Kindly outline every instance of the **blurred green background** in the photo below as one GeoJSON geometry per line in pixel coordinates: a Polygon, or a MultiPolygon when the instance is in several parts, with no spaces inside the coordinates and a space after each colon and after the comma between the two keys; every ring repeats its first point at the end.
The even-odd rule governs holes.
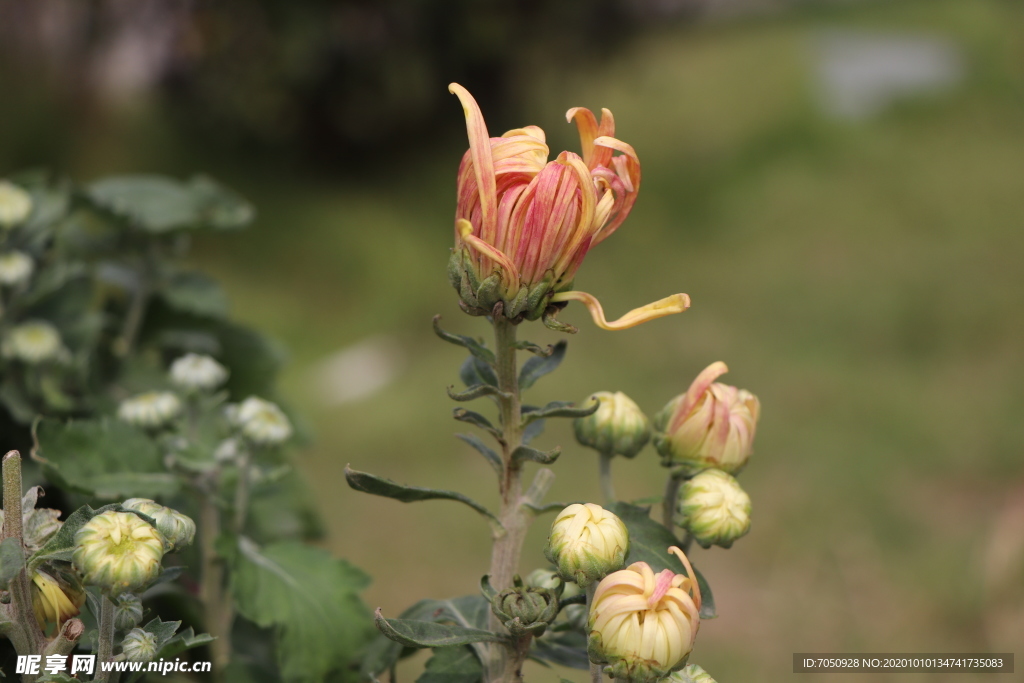
{"type": "MultiPolygon", "coordinates": [[[[616,235],[589,254],[576,285],[600,297],[610,317],[678,290],[691,294],[692,310],[624,332],[598,331],[577,304],[562,316],[580,327],[561,370],[530,391],[529,401],[579,400],[595,390],[624,390],[651,415],[715,359],[732,368],[724,380],[755,392],[764,406],[753,459],[740,480],[754,499],[753,532],[730,550],[696,550],[694,558],[713,586],[721,617],[703,624],[693,657],[719,681],[889,681],[898,676],[792,674],[792,652],[1024,652],[1024,95],[1024,4],[1010,0],[951,0],[827,3],[528,3],[516,11],[497,3],[225,3],[171,12],[184,28],[175,34],[155,2],[83,4],[119,30],[75,29],[75,18],[36,15],[46,3],[7,3],[0,16],[0,173],[44,165],[85,180],[116,172],[209,173],[253,200],[261,215],[248,234],[200,238],[193,259],[225,282],[237,316],[277,337],[291,352],[282,394],[306,419],[314,440],[298,457],[327,525],[326,546],[375,575],[366,602],[393,616],[418,598],[472,593],[489,560],[488,528],[479,518],[445,502],[412,507],[349,491],[342,474],[345,463],[411,484],[456,489],[495,505],[491,470],[454,433],[444,386],[455,383],[463,353],[433,336],[429,319],[438,312],[451,331],[483,336],[485,322],[462,315],[444,274],[452,234],[455,170],[466,145],[460,107],[443,86],[456,79],[478,94],[493,135],[528,122],[546,129],[553,152],[579,144],[562,115],[569,106],[608,107],[643,163],[644,186],[634,212],[616,235]]],[[[596,457],[576,446],[568,426],[550,424],[541,446],[564,445],[553,500],[598,499],[596,457]]],[[[615,463],[616,486],[625,500],[660,494],[664,475],[651,448],[632,461],[615,463]]],[[[524,550],[522,571],[541,566],[547,520],[540,521],[524,550]]],[[[559,336],[532,324],[520,335],[549,344],[559,336]]],[[[970,681],[970,674],[918,675],[920,681],[970,681]]],[[[537,668],[529,680],[556,681],[558,675],[537,668]]]]}

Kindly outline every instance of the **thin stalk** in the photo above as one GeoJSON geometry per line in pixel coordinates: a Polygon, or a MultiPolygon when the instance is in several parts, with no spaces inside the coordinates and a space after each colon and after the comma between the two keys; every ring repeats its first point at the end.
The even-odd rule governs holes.
{"type": "Polygon", "coordinates": [[[248,509],[249,491],[249,468],[251,460],[251,456],[248,450],[243,450],[238,459],[238,478],[235,495],[233,529],[236,534],[243,534],[248,509]]]}
{"type": "Polygon", "coordinates": [[[111,671],[105,670],[104,663],[112,661],[113,651],[113,643],[115,631],[114,618],[115,607],[112,601],[105,595],[100,595],[101,608],[99,617],[97,662],[96,667],[96,674],[93,680],[97,683],[108,681],[111,675],[111,671]]]}
{"type": "MultiPolygon", "coordinates": [[[[4,607],[5,616],[10,624],[7,634],[19,655],[39,654],[45,638],[36,621],[33,608],[29,581],[27,571],[23,567],[9,583],[10,603],[4,607]]],[[[3,457],[2,466],[4,519],[2,531],[3,539],[16,538],[23,549],[23,527],[21,457],[17,451],[10,451],[3,457]]],[[[25,676],[24,681],[35,681],[35,676],[25,676]]]]}
{"type": "MultiPolygon", "coordinates": [[[[602,665],[590,662],[589,668],[591,680],[591,683],[602,683],[603,680],[602,665]]],[[[590,612],[596,590],[597,583],[593,582],[585,589],[588,622],[589,624],[590,612]]]]}
{"type": "Polygon", "coordinates": [[[230,661],[231,651],[230,630],[234,615],[232,602],[225,588],[223,559],[216,552],[216,542],[220,532],[220,511],[216,503],[213,492],[204,490],[201,494],[199,519],[200,531],[202,573],[201,577],[200,596],[206,616],[205,622],[206,628],[214,638],[210,646],[215,679],[219,680],[224,669],[230,661]]]}
{"type": "Polygon", "coordinates": [[[663,525],[670,531],[674,531],[674,526],[675,512],[679,488],[687,478],[673,471],[670,475],[667,481],[663,504],[663,510],[662,515],[663,525]]]}
{"type": "Polygon", "coordinates": [[[605,499],[608,504],[614,503],[616,499],[611,474],[611,465],[614,455],[610,453],[602,453],[600,455],[600,479],[601,489],[605,499]]]}

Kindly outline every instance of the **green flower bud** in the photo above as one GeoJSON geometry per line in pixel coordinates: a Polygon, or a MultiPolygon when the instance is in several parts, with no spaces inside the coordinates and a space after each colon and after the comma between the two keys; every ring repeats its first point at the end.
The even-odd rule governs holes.
{"type": "Polygon", "coordinates": [[[594,449],[603,454],[619,455],[629,458],[636,456],[650,438],[651,431],[648,419],[635,403],[622,392],[597,392],[589,397],[587,403],[596,398],[601,403],[596,412],[586,417],[578,418],[573,422],[577,440],[583,445],[594,449]]]}
{"type": "Polygon", "coordinates": [[[75,567],[82,576],[84,584],[97,586],[108,593],[137,592],[143,589],[160,575],[165,540],[158,530],[133,513],[108,511],[94,517],[76,532],[72,561],[75,567]]]}
{"type": "Polygon", "coordinates": [[[141,600],[135,595],[131,593],[122,593],[115,602],[114,619],[115,626],[118,631],[128,631],[138,625],[141,621],[143,614],[143,610],[141,600]]]}
{"type": "Polygon", "coordinates": [[[11,329],[4,340],[2,352],[5,357],[17,359],[30,365],[34,365],[59,359],[65,352],[60,335],[56,328],[47,321],[35,320],[23,323],[11,329]]]}
{"type": "Polygon", "coordinates": [[[209,356],[190,353],[175,360],[171,365],[169,373],[172,383],[184,390],[192,392],[201,391],[209,391],[219,386],[227,379],[228,373],[225,367],[209,356]]]}
{"type": "Polygon", "coordinates": [[[146,631],[141,628],[134,628],[127,633],[121,643],[122,651],[128,662],[149,662],[157,655],[157,644],[156,635],[146,631]]]}
{"type": "Polygon", "coordinates": [[[243,436],[254,443],[264,445],[274,445],[282,443],[292,435],[292,427],[290,421],[276,404],[256,397],[249,397],[239,405],[230,407],[228,414],[229,418],[240,430],[243,436]]]}
{"type": "Polygon", "coordinates": [[[516,576],[516,585],[494,595],[491,600],[492,611],[515,638],[529,634],[536,637],[542,635],[550,623],[557,616],[559,609],[559,598],[562,592],[562,585],[560,581],[557,588],[546,588],[524,587],[516,576]]]}
{"type": "Polygon", "coordinates": [[[664,683],[717,683],[701,666],[694,664],[688,664],[685,668],[672,674],[668,678],[664,679],[664,683]]]}
{"type": "Polygon", "coordinates": [[[20,187],[5,180],[0,180],[0,228],[7,228],[12,227],[22,222],[30,215],[33,205],[31,195],[20,187]]]}
{"type": "Polygon", "coordinates": [[[137,511],[154,519],[157,528],[170,545],[170,551],[177,551],[192,544],[196,531],[196,524],[191,518],[175,510],[144,498],[131,498],[122,504],[124,508],[137,511]]]}
{"type": "Polygon", "coordinates": [[[617,516],[597,504],[572,504],[558,514],[552,526],[545,555],[556,567],[559,576],[566,582],[573,581],[583,588],[624,566],[629,544],[628,532],[624,524],[617,516]]]}
{"type": "Polygon", "coordinates": [[[527,577],[525,581],[526,585],[533,588],[555,589],[561,586],[566,586],[565,582],[559,577],[557,573],[551,570],[538,568],[531,572],[527,577]]]}
{"type": "Polygon", "coordinates": [[[182,408],[180,399],[174,393],[163,391],[153,391],[137,395],[122,402],[118,409],[118,417],[126,422],[141,427],[152,429],[163,427],[180,414],[182,408]]]}
{"type": "Polygon", "coordinates": [[[740,486],[734,477],[720,470],[711,469],[703,471],[683,484],[678,497],[676,523],[688,531],[701,546],[707,548],[714,544],[729,549],[733,542],[747,533],[750,527],[751,502],[749,496],[740,486]]]}
{"type": "Polygon", "coordinates": [[[23,284],[28,281],[34,270],[34,262],[29,256],[19,251],[10,251],[0,255],[0,285],[12,287],[23,284]]]}

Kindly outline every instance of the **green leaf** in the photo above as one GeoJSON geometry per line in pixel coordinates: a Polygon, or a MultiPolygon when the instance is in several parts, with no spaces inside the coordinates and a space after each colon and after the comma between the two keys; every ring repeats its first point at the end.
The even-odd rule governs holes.
{"type": "Polygon", "coordinates": [[[585,670],[589,668],[589,661],[587,653],[587,638],[583,633],[573,630],[561,632],[550,631],[540,638],[534,640],[530,653],[535,658],[542,661],[575,669],[585,670]]]}
{"type": "Polygon", "coordinates": [[[459,372],[460,378],[466,386],[471,386],[482,383],[497,387],[498,383],[497,377],[492,367],[487,363],[471,355],[464,360],[459,372]]]}
{"type": "Polygon", "coordinates": [[[485,457],[485,458],[500,478],[504,476],[504,466],[501,457],[492,449],[485,444],[480,438],[473,434],[456,434],[457,437],[471,446],[485,457]]]}
{"type": "Polygon", "coordinates": [[[232,583],[239,613],[263,628],[273,628],[277,633],[277,657],[283,679],[287,681],[322,681],[328,672],[349,666],[362,646],[371,636],[370,615],[357,594],[369,584],[368,576],[345,561],[334,560],[326,551],[295,542],[280,542],[260,549],[246,538],[239,538],[232,583]]]}
{"type": "Polygon", "coordinates": [[[38,413],[29,400],[11,376],[6,376],[0,387],[0,401],[17,423],[25,425],[31,424],[38,413]]]}
{"type": "Polygon", "coordinates": [[[201,218],[209,227],[220,230],[231,230],[243,228],[252,222],[255,216],[255,208],[238,194],[208,177],[200,175],[190,179],[189,185],[201,208],[201,218]]]}
{"type": "Polygon", "coordinates": [[[560,502],[551,502],[541,505],[537,505],[527,502],[521,503],[535,515],[543,514],[551,512],[556,512],[562,510],[570,505],[572,503],[560,502]]]}
{"type": "Polygon", "coordinates": [[[171,659],[185,651],[206,645],[216,640],[212,635],[205,633],[199,634],[195,634],[193,628],[189,627],[165,643],[159,650],[155,659],[171,659]]]}
{"type": "Polygon", "coordinates": [[[433,651],[433,656],[427,661],[424,671],[415,683],[476,683],[482,679],[483,673],[483,666],[471,647],[456,647],[438,648],[433,651]]]}
{"type": "Polygon", "coordinates": [[[495,386],[488,384],[475,384],[470,386],[464,391],[460,392],[454,391],[454,387],[449,386],[446,390],[449,397],[453,400],[463,402],[477,399],[486,396],[498,396],[506,398],[510,398],[510,394],[501,391],[495,386]]]}
{"type": "Polygon", "coordinates": [[[144,631],[153,634],[156,638],[156,648],[158,651],[172,640],[181,624],[181,621],[164,622],[158,616],[142,627],[144,631]]]}
{"type": "Polygon", "coordinates": [[[504,438],[501,431],[494,427],[488,419],[479,413],[462,408],[455,408],[453,411],[453,418],[459,421],[466,422],[474,425],[488,432],[500,441],[504,438]]]}
{"type": "Polygon", "coordinates": [[[554,346],[550,345],[543,347],[535,343],[524,340],[517,340],[514,344],[516,349],[528,351],[538,356],[550,356],[554,351],[554,346]]]}
{"type": "MultiPolygon", "coordinates": [[[[635,506],[622,502],[616,502],[606,507],[623,521],[629,533],[630,546],[626,561],[626,565],[639,561],[646,562],[656,573],[667,568],[678,574],[687,574],[678,558],[666,551],[671,546],[680,546],[678,539],[662,525],[650,518],[649,509],[635,506]]],[[[694,567],[697,582],[701,592],[702,602],[700,613],[701,619],[710,619],[717,616],[713,595],[710,588],[702,574],[694,567]]]]}
{"type": "Polygon", "coordinates": [[[454,500],[465,504],[491,520],[492,524],[501,527],[497,517],[483,506],[462,494],[451,491],[401,485],[391,480],[355,470],[346,465],[345,476],[350,488],[367,493],[392,498],[404,503],[438,499],[454,500]]]}
{"type": "Polygon", "coordinates": [[[551,401],[543,407],[528,411],[524,411],[522,417],[522,422],[524,426],[528,425],[532,422],[544,418],[555,417],[574,418],[585,417],[594,413],[600,405],[598,401],[594,401],[593,404],[582,408],[576,408],[572,402],[556,401],[551,401]]]}
{"type": "Polygon", "coordinates": [[[7,589],[9,583],[21,570],[25,565],[25,558],[24,551],[21,544],[17,538],[12,537],[3,540],[0,544],[0,589],[7,589]]]}
{"type": "Polygon", "coordinates": [[[449,647],[481,642],[507,642],[507,637],[486,630],[412,619],[385,619],[379,608],[375,613],[375,622],[378,629],[387,637],[404,646],[421,648],[432,647],[449,647]]]}
{"type": "Polygon", "coordinates": [[[172,308],[188,313],[215,318],[227,317],[228,312],[228,299],[218,282],[201,272],[195,271],[184,271],[175,274],[161,290],[160,295],[172,308]]]}
{"type": "MultiPolygon", "coordinates": [[[[522,440],[524,444],[528,444],[543,433],[546,423],[544,419],[535,419],[524,427],[522,435],[522,440]]],[[[536,408],[531,409],[536,410],[536,408]]]]}
{"type": "Polygon", "coordinates": [[[115,419],[104,418],[100,420],[86,420],[62,422],[50,419],[41,420],[35,428],[38,446],[32,457],[42,464],[45,475],[57,485],[101,498],[155,497],[172,495],[178,491],[179,483],[175,476],[165,471],[162,454],[156,443],[144,431],[115,419]]]}
{"type": "Polygon", "coordinates": [[[561,363],[565,356],[567,345],[566,340],[562,340],[553,345],[551,355],[532,357],[523,364],[519,377],[519,386],[522,391],[533,386],[536,381],[545,375],[554,371],[561,363]]]}
{"type": "Polygon", "coordinates": [[[550,451],[546,452],[535,449],[528,446],[523,445],[516,448],[511,455],[513,461],[521,462],[530,461],[542,464],[552,464],[557,460],[561,453],[561,448],[557,447],[550,451]]]}
{"type": "Polygon", "coordinates": [[[495,362],[495,357],[492,351],[486,348],[482,342],[467,336],[451,333],[442,329],[439,324],[441,316],[436,314],[433,319],[433,328],[436,334],[442,339],[451,343],[466,348],[476,358],[487,364],[491,364],[495,362]]]}

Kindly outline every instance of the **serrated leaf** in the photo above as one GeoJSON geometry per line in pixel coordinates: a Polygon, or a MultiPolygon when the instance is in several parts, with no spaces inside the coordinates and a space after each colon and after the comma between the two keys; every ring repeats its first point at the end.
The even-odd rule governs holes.
{"type": "Polygon", "coordinates": [[[523,365],[519,377],[519,386],[521,390],[531,388],[537,380],[557,369],[565,356],[568,343],[562,339],[553,346],[551,354],[546,356],[537,356],[529,359],[523,365]]]}
{"type": "Polygon", "coordinates": [[[2,540],[4,541],[0,542],[0,588],[6,590],[11,579],[18,575],[21,570],[25,565],[25,558],[24,551],[18,539],[13,537],[2,540]]]}
{"type": "Polygon", "coordinates": [[[442,316],[436,315],[433,319],[433,328],[436,334],[442,339],[450,343],[466,348],[475,357],[487,364],[492,364],[495,360],[493,352],[485,347],[482,342],[464,335],[460,335],[448,332],[441,328],[439,322],[442,316]]]}
{"type": "Polygon", "coordinates": [[[175,274],[160,291],[160,295],[171,307],[181,311],[207,317],[222,318],[228,314],[228,299],[218,282],[201,272],[195,271],[186,271],[175,274]]]}
{"type": "Polygon", "coordinates": [[[172,640],[181,624],[181,621],[172,621],[168,622],[162,621],[159,617],[156,617],[142,627],[142,629],[156,637],[156,649],[159,650],[172,640]]]}
{"type": "Polygon", "coordinates": [[[215,640],[213,636],[207,633],[195,634],[193,628],[189,627],[175,636],[161,647],[156,655],[156,659],[162,659],[166,660],[174,658],[182,652],[209,644],[215,640]]]}
{"type": "Polygon", "coordinates": [[[401,485],[391,480],[355,470],[346,465],[345,476],[350,488],[367,493],[391,498],[405,503],[439,499],[446,500],[452,500],[463,503],[491,520],[492,524],[501,527],[497,517],[483,506],[464,495],[457,492],[401,485]]]}
{"type": "Polygon", "coordinates": [[[463,402],[477,399],[486,396],[498,396],[508,398],[512,395],[501,391],[496,387],[489,384],[475,384],[470,386],[466,390],[459,392],[455,391],[453,386],[446,389],[448,397],[453,400],[463,402]]]}
{"type": "Polygon", "coordinates": [[[482,679],[483,673],[483,667],[472,648],[465,646],[460,647],[440,648],[433,650],[433,655],[427,662],[423,672],[418,678],[416,683],[476,683],[482,679]]]}
{"type": "Polygon", "coordinates": [[[162,455],[156,443],[144,432],[137,428],[115,419],[104,418],[100,420],[86,420],[62,422],[50,419],[41,420],[35,429],[39,447],[33,452],[33,458],[41,463],[47,478],[60,486],[101,498],[156,497],[173,495],[179,488],[178,478],[164,470],[162,455]]]}
{"type": "Polygon", "coordinates": [[[468,444],[480,453],[484,457],[499,476],[502,477],[504,473],[504,466],[501,457],[492,449],[483,442],[480,438],[473,434],[456,434],[457,437],[468,444]]]}
{"type": "Polygon", "coordinates": [[[459,421],[466,422],[485,430],[491,434],[497,439],[502,440],[503,436],[502,432],[493,426],[489,420],[481,414],[462,408],[455,408],[453,411],[453,418],[459,421]]]}
{"type": "MultiPolygon", "coordinates": [[[[667,568],[678,574],[686,574],[685,568],[677,558],[666,551],[671,546],[680,546],[678,539],[662,525],[650,518],[648,509],[621,502],[616,502],[606,507],[620,518],[626,526],[629,534],[630,547],[626,560],[626,565],[639,561],[646,562],[656,573],[667,568]]],[[[701,592],[702,602],[700,613],[701,619],[710,619],[717,616],[713,595],[707,581],[694,565],[697,582],[701,592]]]]}
{"type": "Polygon", "coordinates": [[[539,419],[554,417],[573,418],[585,417],[594,413],[600,405],[598,401],[594,401],[593,405],[589,405],[578,409],[573,402],[557,401],[552,401],[542,407],[528,412],[524,411],[522,417],[522,424],[525,426],[539,419]]]}
{"type": "Polygon", "coordinates": [[[404,646],[421,648],[448,647],[483,642],[507,642],[507,637],[486,630],[412,619],[388,619],[382,616],[380,608],[375,613],[375,622],[378,629],[387,637],[404,646]]]}
{"type": "Polygon", "coordinates": [[[516,448],[511,455],[512,461],[523,462],[530,461],[542,464],[552,464],[557,460],[561,453],[561,448],[557,447],[547,452],[537,450],[525,445],[516,448]]]}
{"type": "Polygon", "coordinates": [[[282,677],[286,681],[322,681],[328,672],[349,666],[359,650],[372,634],[370,615],[357,594],[370,582],[365,574],[346,562],[333,559],[326,551],[296,542],[282,542],[260,548],[246,538],[239,538],[232,583],[239,613],[263,628],[273,628],[277,633],[277,655],[282,677]]]}

